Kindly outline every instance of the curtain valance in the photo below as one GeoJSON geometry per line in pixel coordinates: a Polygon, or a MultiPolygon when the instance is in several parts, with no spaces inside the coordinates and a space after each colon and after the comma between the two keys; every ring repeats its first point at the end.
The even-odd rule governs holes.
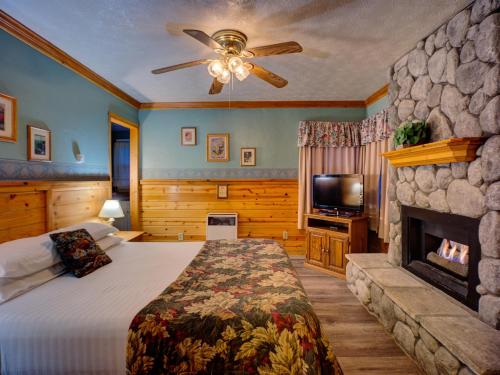
{"type": "Polygon", "coordinates": [[[360,122],[336,122],[314,121],[302,121],[299,123],[298,136],[298,147],[308,146],[313,147],[351,147],[358,146],[385,139],[389,137],[392,131],[390,124],[390,111],[386,109],[360,122]]]}

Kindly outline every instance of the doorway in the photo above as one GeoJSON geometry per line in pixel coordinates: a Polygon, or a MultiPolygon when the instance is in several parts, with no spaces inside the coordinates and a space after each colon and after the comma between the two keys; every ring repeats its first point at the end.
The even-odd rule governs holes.
{"type": "Polygon", "coordinates": [[[115,225],[120,230],[139,230],[138,209],[138,168],[139,134],[138,125],[117,115],[110,113],[109,118],[109,174],[111,179],[112,193],[112,198],[119,201],[126,217],[117,219],[116,218],[115,225]]]}

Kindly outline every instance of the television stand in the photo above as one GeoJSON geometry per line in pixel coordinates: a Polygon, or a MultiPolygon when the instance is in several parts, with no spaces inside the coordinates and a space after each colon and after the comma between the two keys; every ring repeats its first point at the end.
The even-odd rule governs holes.
{"type": "Polygon", "coordinates": [[[360,213],[358,212],[347,211],[333,210],[319,210],[319,214],[324,216],[333,217],[347,217],[347,218],[360,215],[360,213]]]}
{"type": "Polygon", "coordinates": [[[337,277],[345,279],[347,261],[344,254],[367,252],[368,232],[368,217],[363,215],[347,217],[339,216],[327,216],[323,214],[305,214],[306,228],[306,246],[305,266],[331,274],[337,277]]]}

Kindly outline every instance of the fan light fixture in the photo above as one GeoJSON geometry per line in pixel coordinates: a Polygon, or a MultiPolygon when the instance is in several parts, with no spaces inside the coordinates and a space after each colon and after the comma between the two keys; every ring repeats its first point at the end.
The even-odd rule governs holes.
{"type": "Polygon", "coordinates": [[[247,78],[250,73],[250,69],[252,69],[252,65],[248,63],[244,63],[240,57],[236,56],[230,57],[224,57],[224,59],[213,60],[209,63],[208,67],[208,71],[211,76],[217,79],[220,83],[225,84],[229,83],[231,79],[231,73],[234,74],[239,81],[242,81],[247,78]]]}

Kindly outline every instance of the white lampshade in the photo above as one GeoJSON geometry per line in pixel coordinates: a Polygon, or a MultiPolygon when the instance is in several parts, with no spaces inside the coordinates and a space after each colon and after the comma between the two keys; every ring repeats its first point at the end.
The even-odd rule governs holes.
{"type": "Polygon", "coordinates": [[[106,200],[98,216],[100,217],[107,218],[120,218],[125,216],[118,200],[106,200]]]}

